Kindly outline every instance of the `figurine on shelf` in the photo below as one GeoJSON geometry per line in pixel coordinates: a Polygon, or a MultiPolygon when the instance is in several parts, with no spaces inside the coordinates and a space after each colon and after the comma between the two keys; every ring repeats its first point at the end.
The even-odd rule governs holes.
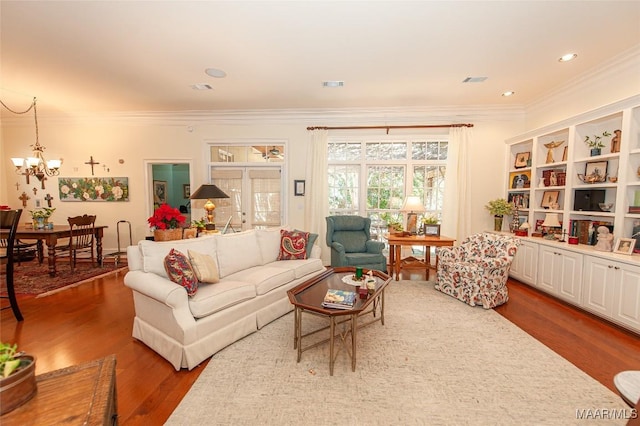
{"type": "Polygon", "coordinates": [[[612,251],[612,245],[614,236],[610,233],[609,229],[605,226],[599,226],[597,229],[598,234],[597,237],[597,242],[594,248],[596,250],[610,252],[612,251]]]}
{"type": "Polygon", "coordinates": [[[614,135],[611,140],[611,153],[616,153],[620,152],[621,138],[621,130],[616,130],[612,133],[614,133],[614,135]]]}
{"type": "Polygon", "coordinates": [[[554,149],[562,145],[565,141],[554,141],[544,144],[544,146],[548,149],[546,158],[546,162],[547,164],[552,163],[556,162],[555,161],[553,157],[553,149],[554,149]]]}

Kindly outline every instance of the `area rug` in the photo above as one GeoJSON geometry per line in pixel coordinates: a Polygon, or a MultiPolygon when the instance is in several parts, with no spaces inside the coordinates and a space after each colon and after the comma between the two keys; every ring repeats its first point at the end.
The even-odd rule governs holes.
{"type": "MultiPolygon", "coordinates": [[[[57,262],[56,266],[57,274],[55,277],[49,277],[48,265],[46,260],[41,264],[34,260],[15,265],[14,272],[14,287],[17,295],[36,295],[43,297],[54,292],[65,288],[79,285],[87,281],[122,270],[126,269],[126,264],[119,263],[117,267],[112,263],[105,263],[103,267],[97,266],[93,266],[88,262],[78,262],[74,272],[71,272],[71,268],[68,261],[57,262]]],[[[2,273],[2,283],[0,287],[0,293],[6,296],[6,281],[3,268],[2,273]]]]}
{"type": "MultiPolygon", "coordinates": [[[[585,424],[584,418],[591,418],[590,424],[624,424],[626,420],[597,417],[611,413],[630,416],[630,410],[617,395],[492,310],[471,307],[435,290],[430,282],[397,281],[391,283],[387,292],[385,326],[377,323],[358,331],[357,370],[351,371],[348,355],[344,349],[337,355],[334,376],[329,375],[327,343],[302,353],[302,362],[296,363],[296,352],[293,348],[293,314],[289,314],[214,355],[196,382],[167,421],[167,425],[213,424],[218,425],[447,425],[455,424],[485,425],[558,425],[585,424]]],[[[302,325],[323,324],[322,318],[306,315],[302,325]]]]}

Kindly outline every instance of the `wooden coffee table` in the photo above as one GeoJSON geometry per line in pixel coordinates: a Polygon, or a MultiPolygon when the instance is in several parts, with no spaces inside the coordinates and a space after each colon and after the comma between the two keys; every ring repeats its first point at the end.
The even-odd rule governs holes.
{"type": "Polygon", "coordinates": [[[345,290],[357,291],[357,287],[343,282],[342,277],[355,274],[355,267],[341,267],[339,268],[329,268],[324,273],[313,278],[288,291],[288,298],[295,307],[294,326],[294,349],[297,349],[297,363],[301,360],[302,352],[329,341],[330,349],[329,367],[331,376],[333,375],[335,358],[337,354],[334,354],[334,341],[337,336],[341,339],[351,357],[352,371],[356,370],[357,329],[379,321],[384,325],[384,297],[385,289],[391,280],[389,276],[379,271],[373,271],[376,278],[376,288],[366,299],[362,299],[358,296],[356,303],[353,308],[345,310],[326,308],[321,305],[329,288],[345,290]],[[303,313],[308,313],[314,315],[329,318],[328,326],[307,333],[302,335],[302,323],[303,313]],[[310,336],[329,328],[329,337],[303,348],[302,342],[303,338],[310,336]],[[371,314],[372,318],[368,322],[359,322],[359,318],[371,314]],[[336,334],[336,325],[343,324],[343,331],[336,334]],[[350,335],[350,345],[345,341],[350,335]]]}

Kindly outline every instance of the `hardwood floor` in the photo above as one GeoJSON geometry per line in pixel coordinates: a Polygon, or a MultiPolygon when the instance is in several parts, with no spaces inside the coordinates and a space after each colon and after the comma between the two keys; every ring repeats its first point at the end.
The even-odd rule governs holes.
{"type": "MultiPolygon", "coordinates": [[[[123,285],[123,272],[43,298],[20,297],[19,302],[25,320],[17,324],[10,310],[2,310],[0,339],[4,342],[18,343],[20,349],[37,356],[37,374],[100,358],[113,353],[117,358],[117,387],[119,420],[121,425],[163,424],[190,388],[208,361],[192,370],[176,372],[170,364],[151,350],[131,337],[131,330],[134,313],[131,291],[123,285]]],[[[640,370],[640,337],[562,303],[516,281],[509,281],[510,301],[495,310],[610,389],[615,390],[612,379],[617,372],[630,369],[640,370]]],[[[425,280],[424,272],[405,274],[404,279],[425,280]]]]}

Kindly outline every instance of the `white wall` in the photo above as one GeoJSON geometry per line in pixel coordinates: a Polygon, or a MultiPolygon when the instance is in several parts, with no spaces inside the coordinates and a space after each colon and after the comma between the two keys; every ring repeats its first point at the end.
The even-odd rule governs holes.
{"type": "MultiPolygon", "coordinates": [[[[310,136],[305,127],[311,125],[360,124],[365,121],[369,125],[378,118],[355,113],[350,115],[347,111],[338,118],[319,115],[312,119],[306,112],[304,119],[284,111],[280,117],[261,117],[259,112],[246,115],[218,117],[168,118],[164,116],[144,117],[48,117],[41,106],[39,112],[40,143],[46,147],[45,158],[63,158],[61,177],[91,177],[91,167],[85,164],[91,156],[100,164],[95,167],[95,176],[129,177],[130,201],[108,203],[86,202],[61,202],[58,197],[56,177],[47,179],[45,191],[41,190],[38,182],[31,178],[31,185],[26,185],[24,177],[15,174],[10,162],[11,157],[29,155],[29,145],[35,141],[32,117],[18,118],[8,117],[2,127],[0,203],[20,208],[19,196],[24,190],[29,196],[23,222],[29,219],[28,210],[35,209],[35,199],[43,199],[48,192],[54,197],[52,204],[57,209],[53,216],[54,223],[65,223],[67,216],[87,213],[98,215],[98,224],[109,226],[104,241],[104,252],[116,251],[116,224],[118,220],[129,220],[132,225],[134,243],[150,234],[146,219],[150,214],[145,187],[145,161],[160,160],[191,161],[193,165],[192,189],[206,181],[207,169],[205,146],[207,142],[261,139],[284,140],[287,144],[286,220],[288,224],[299,228],[304,227],[304,198],[292,196],[293,179],[306,179],[307,146],[310,136]],[[32,188],[38,188],[37,194],[33,195],[32,188]],[[103,164],[109,168],[109,172],[103,169],[103,164]]],[[[473,230],[491,228],[491,217],[483,208],[487,200],[502,196],[504,140],[524,130],[524,119],[519,111],[501,109],[489,114],[485,110],[480,114],[466,111],[462,121],[475,123],[472,152],[474,180],[472,186],[474,207],[473,230]]],[[[403,121],[413,119],[413,124],[425,124],[461,122],[460,114],[448,117],[446,112],[432,112],[431,117],[423,115],[416,117],[413,110],[403,115],[403,121]]],[[[392,125],[391,119],[382,123],[392,125]]]]}

